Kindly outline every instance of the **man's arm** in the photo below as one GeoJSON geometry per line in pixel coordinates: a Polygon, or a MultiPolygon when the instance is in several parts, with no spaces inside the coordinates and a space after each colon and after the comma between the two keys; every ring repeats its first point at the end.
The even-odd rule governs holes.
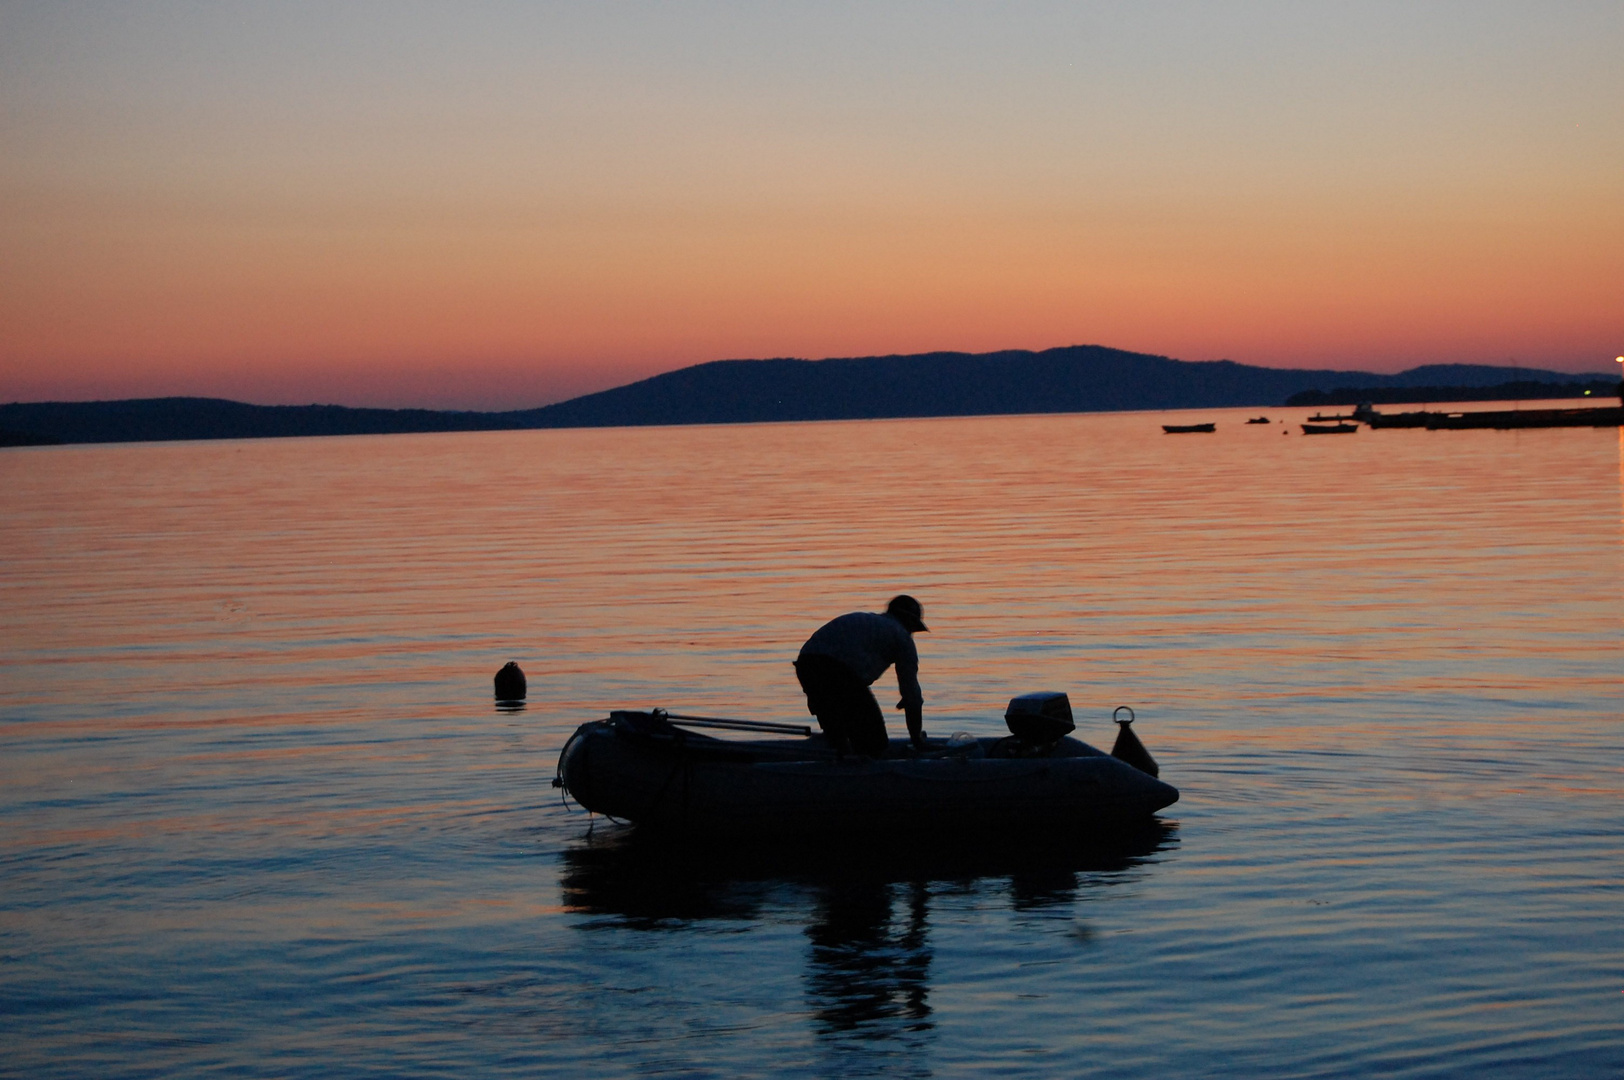
{"type": "Polygon", "coordinates": [[[917,679],[918,663],[917,653],[910,635],[904,637],[895,665],[901,699],[897,706],[904,710],[909,734],[915,747],[923,748],[925,744],[922,723],[922,692],[917,679]]]}
{"type": "Polygon", "coordinates": [[[909,706],[905,703],[898,702],[905,708],[906,722],[910,738],[914,746],[921,749],[925,747],[925,737],[922,725],[922,705],[916,704],[909,706]]]}

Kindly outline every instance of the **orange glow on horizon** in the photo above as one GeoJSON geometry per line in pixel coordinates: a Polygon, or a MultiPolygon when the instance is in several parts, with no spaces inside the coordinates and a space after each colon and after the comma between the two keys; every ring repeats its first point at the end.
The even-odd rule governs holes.
{"type": "Polygon", "coordinates": [[[115,28],[47,9],[17,15],[0,50],[12,78],[0,93],[10,123],[0,209],[0,400],[204,393],[255,401],[525,408],[706,360],[775,356],[822,357],[1097,344],[1184,359],[1389,372],[1434,362],[1500,363],[1588,373],[1619,344],[1624,242],[1614,87],[1587,62],[1617,28],[1578,11],[1552,21],[1539,51],[1516,12],[1488,17],[1465,52],[1456,25],[1423,11],[1402,16],[1414,54],[1391,55],[1388,16],[1195,14],[1187,27],[1055,9],[1016,25],[964,11],[925,31],[845,13],[817,26],[652,13],[638,33],[600,12],[444,22],[430,13],[386,29],[343,19],[309,27],[272,8],[241,16],[137,12],[115,28]],[[1299,63],[1270,37],[1293,29],[1319,45],[1299,63]],[[443,38],[461,42],[454,60],[422,46],[443,38]]]}
{"type": "Polygon", "coordinates": [[[458,392],[519,408],[711,359],[786,356],[809,358],[946,350],[971,352],[1091,343],[1194,360],[1223,358],[1266,365],[1392,371],[1429,362],[1491,362],[1582,371],[1617,333],[1609,320],[1613,284],[1624,280],[1624,249],[1581,243],[1577,231],[1515,243],[1462,228],[1422,244],[1410,230],[1363,221],[1299,233],[1254,208],[1255,230],[1229,230],[1193,222],[1160,244],[1133,223],[1083,222],[1066,234],[1008,221],[845,222],[714,231],[706,224],[608,237],[589,231],[563,238],[544,229],[476,241],[461,234],[395,235],[384,225],[353,236],[242,236],[199,227],[145,232],[123,226],[56,236],[33,251],[34,274],[10,282],[0,306],[5,332],[0,372],[9,400],[108,387],[107,396],[200,391],[259,400],[427,404],[458,392]]]}

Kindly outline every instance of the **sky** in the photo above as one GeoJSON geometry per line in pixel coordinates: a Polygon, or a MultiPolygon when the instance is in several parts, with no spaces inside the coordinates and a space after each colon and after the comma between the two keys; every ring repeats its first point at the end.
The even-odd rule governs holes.
{"type": "Polygon", "coordinates": [[[1130,3],[722,3],[15,2],[0,0],[0,401],[76,400],[192,394],[257,402],[498,409],[536,406],[710,359],[1104,345],[1184,359],[1389,372],[1431,362],[1497,363],[1616,375],[1624,343],[1624,3],[1606,2],[1130,3]]]}

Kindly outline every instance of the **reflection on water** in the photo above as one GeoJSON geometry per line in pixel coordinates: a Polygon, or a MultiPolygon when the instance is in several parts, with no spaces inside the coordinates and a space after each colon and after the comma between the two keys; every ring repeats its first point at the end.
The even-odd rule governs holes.
{"type": "Polygon", "coordinates": [[[931,915],[933,888],[1001,895],[1012,911],[1074,904],[1084,883],[1103,888],[1127,879],[1127,872],[1153,862],[1177,845],[1177,825],[1155,819],[1119,835],[1085,841],[1041,842],[1011,838],[993,845],[962,845],[950,837],[933,842],[890,843],[881,838],[857,853],[837,844],[778,846],[764,844],[720,846],[675,842],[618,826],[600,830],[564,849],[560,894],[566,911],[596,917],[576,924],[585,933],[621,928],[678,932],[701,920],[801,922],[809,945],[804,981],[809,1012],[822,1034],[865,1039],[904,1038],[931,1030],[931,915]]]}
{"type": "Polygon", "coordinates": [[[1609,431],[1367,432],[1346,440],[1303,439],[1222,411],[1194,417],[1135,414],[46,448],[0,455],[0,1026],[0,1072],[50,1076],[1019,1076],[1586,1077],[1624,1074],[1618,884],[1624,816],[1619,576],[1624,572],[1624,434],[1609,431]],[[651,851],[569,809],[547,783],[569,733],[617,707],[805,721],[790,661],[810,630],[838,612],[877,605],[905,591],[936,612],[921,647],[927,730],[999,735],[1008,698],[1034,689],[1070,692],[1082,738],[1108,746],[1114,705],[1133,705],[1139,734],[1180,793],[1176,828],[1124,852],[895,850],[788,861],[780,851],[651,851]],[[526,709],[492,708],[492,670],[512,658],[527,669],[526,709]],[[1159,432],[1181,418],[1218,421],[1194,443],[1159,432]]]}
{"type": "Polygon", "coordinates": [[[929,1030],[928,984],[931,955],[928,939],[928,892],[923,881],[901,886],[872,879],[823,883],[817,890],[813,919],[806,932],[811,945],[806,987],[811,1013],[823,1031],[887,1033],[895,1029],[918,1031],[929,1030]],[[893,901],[901,899],[904,913],[899,926],[894,922],[893,901]]]}
{"type": "Polygon", "coordinates": [[[805,909],[805,893],[863,883],[897,885],[999,881],[1014,908],[1025,909],[1075,900],[1081,874],[1105,884],[1177,847],[1177,824],[1153,818],[1143,824],[1106,837],[1046,841],[1011,837],[985,844],[963,844],[951,836],[934,841],[873,839],[859,852],[832,842],[777,845],[765,842],[718,845],[676,841],[624,827],[599,827],[562,850],[561,901],[567,909],[655,929],[694,920],[760,918],[764,907],[805,909]],[[800,897],[792,906],[782,899],[788,890],[800,897]]]}

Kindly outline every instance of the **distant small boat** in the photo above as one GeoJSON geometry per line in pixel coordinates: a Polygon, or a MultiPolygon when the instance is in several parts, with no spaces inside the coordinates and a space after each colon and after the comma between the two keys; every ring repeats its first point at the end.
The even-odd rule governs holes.
{"type": "Polygon", "coordinates": [[[1329,415],[1316,414],[1308,418],[1310,422],[1340,422],[1351,421],[1359,419],[1357,411],[1354,414],[1344,415],[1339,414],[1329,415]]]}
{"type": "Polygon", "coordinates": [[[1358,430],[1358,425],[1346,423],[1332,424],[1313,424],[1305,423],[1300,425],[1304,434],[1330,434],[1353,433],[1358,430]]]}
{"type": "Polygon", "coordinates": [[[1270,424],[1271,422],[1269,418],[1265,416],[1260,416],[1246,420],[1246,424],[1251,425],[1255,425],[1270,424]]]}
{"type": "Polygon", "coordinates": [[[1162,425],[1165,433],[1213,433],[1215,429],[1215,423],[1207,423],[1184,425],[1162,425]]]}

